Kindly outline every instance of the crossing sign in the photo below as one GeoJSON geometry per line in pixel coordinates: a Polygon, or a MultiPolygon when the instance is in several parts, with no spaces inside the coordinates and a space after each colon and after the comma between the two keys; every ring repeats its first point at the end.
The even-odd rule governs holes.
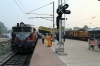
{"type": "Polygon", "coordinates": [[[66,4],[62,7],[65,9],[66,9],[70,6],[67,4],[66,4]]]}
{"type": "Polygon", "coordinates": [[[72,12],[69,10],[65,10],[70,6],[67,4],[66,3],[63,7],[63,13],[66,14],[70,14],[72,12]]]}
{"type": "Polygon", "coordinates": [[[70,6],[67,4],[63,5],[65,6],[59,5],[57,11],[58,17],[57,15],[56,21],[57,29],[59,29],[59,20],[68,20],[65,18],[66,19],[62,18],[62,14],[70,14],[72,12],[69,10],[65,10],[70,6]]]}
{"type": "Polygon", "coordinates": [[[63,10],[64,14],[70,14],[72,12],[69,10],[64,10],[64,12],[63,10]]]}
{"type": "Polygon", "coordinates": [[[60,15],[64,13],[65,14],[70,14],[72,12],[70,10],[66,10],[69,6],[70,5],[66,4],[63,6],[60,5],[57,10],[57,13],[60,15]]]}
{"type": "Polygon", "coordinates": [[[60,11],[63,15],[63,8],[58,8],[58,13],[60,13],[60,11]]]}
{"type": "Polygon", "coordinates": [[[61,5],[60,4],[57,10],[58,15],[59,14],[63,14],[63,10],[61,5]]]}

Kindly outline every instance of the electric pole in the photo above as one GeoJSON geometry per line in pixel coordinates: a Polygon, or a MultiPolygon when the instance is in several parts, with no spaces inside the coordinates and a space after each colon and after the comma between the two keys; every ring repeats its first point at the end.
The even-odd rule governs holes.
{"type": "MultiPolygon", "coordinates": [[[[65,31],[65,26],[66,22],[65,24],[66,20],[64,20],[64,33],[65,31]]],[[[64,0],[64,5],[66,2],[66,0],[64,0]]],[[[65,14],[64,13],[64,18],[66,18],[65,14]]]]}
{"type": "MultiPolygon", "coordinates": [[[[53,29],[53,39],[54,39],[55,33],[54,29],[55,27],[54,20],[55,16],[54,18],[55,15],[54,12],[54,1],[52,2],[53,4],[53,15],[46,14],[42,14],[30,13],[31,12],[25,14],[30,14],[43,15],[48,15],[53,17],[31,17],[28,19],[38,18],[47,19],[45,20],[53,21],[53,25],[52,23],[53,29]],[[51,19],[50,20],[50,18],[51,18],[51,19]],[[52,18],[53,18],[53,19],[52,20],[52,18]]],[[[50,2],[50,4],[51,4],[51,3],[50,2]]],[[[56,40],[54,40],[54,41],[55,41],[56,40]]]]}
{"type": "MultiPolygon", "coordinates": [[[[63,6],[62,1],[63,0],[58,0],[58,5],[57,12],[58,16],[56,18],[56,23],[58,32],[59,30],[58,37],[59,35],[58,44],[59,45],[58,48],[55,49],[55,52],[60,55],[63,54],[64,55],[68,55],[64,53],[64,43],[62,41],[62,19],[63,21],[62,15],[65,14],[70,14],[72,12],[69,10],[65,10],[70,6],[68,4],[64,4],[63,6]]],[[[64,18],[64,20],[65,20],[65,19],[64,18]]]]}
{"type": "Polygon", "coordinates": [[[55,26],[54,21],[54,0],[53,3],[53,38],[55,42],[55,31],[54,30],[55,26]]]}

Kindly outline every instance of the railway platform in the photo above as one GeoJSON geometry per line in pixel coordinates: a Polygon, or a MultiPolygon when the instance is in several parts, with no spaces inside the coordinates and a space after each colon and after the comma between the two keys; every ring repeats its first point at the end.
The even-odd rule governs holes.
{"type": "Polygon", "coordinates": [[[0,42],[5,41],[7,41],[11,39],[9,38],[0,38],[0,42]]]}
{"type": "Polygon", "coordinates": [[[89,49],[88,43],[87,41],[83,41],[77,40],[66,39],[64,43],[64,52],[68,54],[66,55],[58,55],[55,53],[55,49],[57,46],[57,42],[55,39],[55,43],[54,41],[52,47],[46,47],[46,45],[41,43],[41,39],[39,39],[36,46],[35,50],[31,59],[30,66],[100,66],[100,52],[96,52],[93,50],[89,50],[88,47],[89,49]]]}
{"type": "MultiPolygon", "coordinates": [[[[68,54],[65,56],[60,56],[58,55],[59,58],[62,59],[63,62],[68,66],[100,66],[100,52],[95,52],[94,50],[90,50],[88,49],[89,45],[88,47],[88,42],[87,41],[83,41],[77,40],[66,39],[64,43],[64,52],[68,54]]],[[[57,45],[57,41],[55,41],[54,43],[53,41],[53,46],[51,48],[55,53],[55,48],[57,45]]]]}
{"type": "Polygon", "coordinates": [[[32,57],[30,62],[30,66],[66,66],[66,65],[56,54],[50,47],[46,47],[46,44],[42,44],[42,39],[39,39],[36,46],[32,57]]]}

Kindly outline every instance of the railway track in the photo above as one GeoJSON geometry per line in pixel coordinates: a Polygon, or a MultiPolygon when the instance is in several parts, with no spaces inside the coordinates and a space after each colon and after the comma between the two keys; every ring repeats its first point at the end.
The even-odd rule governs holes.
{"type": "MultiPolygon", "coordinates": [[[[35,52],[33,51],[33,53],[14,53],[9,55],[7,58],[4,58],[4,61],[0,62],[0,66],[29,66],[29,64],[33,53],[35,52]]],[[[35,45],[37,44],[37,41],[36,42],[35,45]]],[[[34,48],[36,47],[34,46],[34,48]]],[[[38,40],[38,39],[37,39],[38,40]]],[[[1,44],[2,44],[2,43],[1,44]]],[[[5,43],[4,43],[5,44],[5,43]]]]}
{"type": "Polygon", "coordinates": [[[32,53],[27,54],[23,53],[25,54],[16,53],[11,56],[11,57],[1,64],[1,66],[29,66],[30,58],[31,60],[32,53]]]}

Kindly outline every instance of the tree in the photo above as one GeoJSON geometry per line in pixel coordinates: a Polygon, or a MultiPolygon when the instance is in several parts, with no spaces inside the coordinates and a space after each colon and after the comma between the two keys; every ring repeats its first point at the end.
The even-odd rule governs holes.
{"type": "Polygon", "coordinates": [[[0,34],[6,33],[7,31],[7,27],[5,27],[4,23],[0,22],[0,34]]]}
{"type": "Polygon", "coordinates": [[[72,28],[68,28],[65,30],[72,30],[72,28]]]}
{"type": "Polygon", "coordinates": [[[86,25],[84,25],[83,29],[87,29],[90,28],[86,25]]]}
{"type": "Polygon", "coordinates": [[[72,30],[72,28],[69,28],[69,30],[72,30]]]}
{"type": "Polygon", "coordinates": [[[81,28],[78,27],[74,27],[73,30],[77,30],[81,28]]]}

